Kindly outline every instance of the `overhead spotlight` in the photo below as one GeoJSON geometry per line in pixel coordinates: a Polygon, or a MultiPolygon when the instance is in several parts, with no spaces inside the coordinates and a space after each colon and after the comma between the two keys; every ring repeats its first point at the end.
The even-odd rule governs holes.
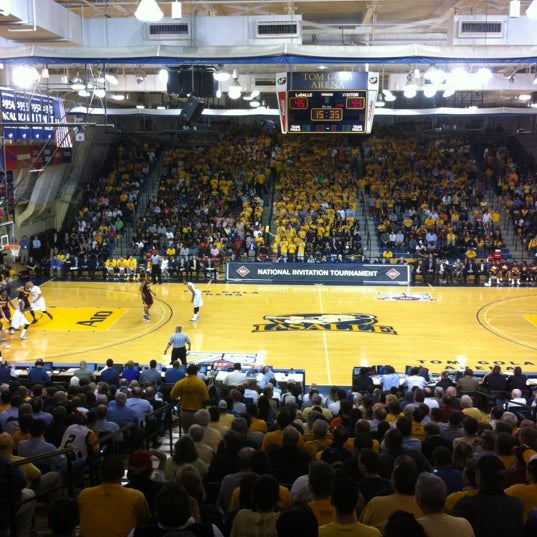
{"type": "Polygon", "coordinates": [[[164,15],[162,11],[155,0],[141,0],[135,12],[135,17],[139,20],[143,22],[156,22],[162,19],[163,15],[164,15]]]}
{"type": "Polygon", "coordinates": [[[531,19],[537,19],[537,0],[533,0],[529,6],[526,10],[526,16],[531,19]]]}
{"type": "Polygon", "coordinates": [[[424,97],[429,98],[431,98],[435,96],[437,92],[437,87],[433,84],[425,84],[423,88],[424,93],[424,97]]]}
{"type": "Polygon", "coordinates": [[[227,81],[231,78],[231,74],[223,69],[224,68],[220,68],[214,72],[213,73],[213,79],[219,82],[223,82],[227,81]]]}
{"type": "Polygon", "coordinates": [[[228,94],[229,98],[234,100],[240,98],[242,93],[242,87],[239,82],[238,79],[238,71],[235,69],[233,72],[233,80],[229,86],[228,90],[228,94]]]}
{"type": "Polygon", "coordinates": [[[78,72],[75,77],[71,80],[71,88],[75,91],[79,91],[84,89],[85,85],[82,79],[79,74],[78,72]]]}
{"type": "Polygon", "coordinates": [[[418,87],[416,83],[414,81],[412,72],[410,72],[407,76],[407,81],[403,89],[403,94],[405,97],[410,99],[415,97],[417,94],[418,87]]]}
{"type": "Polygon", "coordinates": [[[96,97],[101,99],[105,97],[106,93],[104,89],[105,88],[97,88],[94,90],[94,94],[96,97]]]}
{"type": "Polygon", "coordinates": [[[12,74],[13,79],[13,83],[17,86],[24,89],[28,89],[32,87],[39,79],[39,74],[36,68],[32,66],[25,65],[21,65],[15,67],[12,74]]]}
{"type": "Polygon", "coordinates": [[[456,67],[451,70],[448,81],[448,85],[455,87],[463,87],[468,80],[469,74],[464,68],[460,67],[456,67]]]}
{"type": "Polygon", "coordinates": [[[426,70],[423,76],[425,80],[429,81],[435,85],[439,85],[443,83],[446,79],[446,73],[441,69],[432,66],[426,70]]]}
{"type": "Polygon", "coordinates": [[[114,100],[117,101],[121,101],[125,100],[125,95],[123,94],[114,94],[110,97],[114,100]]]}
{"type": "Polygon", "coordinates": [[[0,16],[4,16],[6,17],[10,15],[10,0],[0,0],[0,16]]]}
{"type": "Polygon", "coordinates": [[[510,75],[505,78],[511,83],[514,83],[516,79],[516,75],[518,71],[516,67],[514,67],[510,75]]]}
{"type": "MultiPolygon", "coordinates": [[[[483,84],[487,83],[491,78],[492,76],[492,72],[489,68],[485,67],[480,67],[482,68],[479,68],[475,75],[476,80],[480,83],[483,84]]],[[[516,69],[515,72],[516,74],[516,69]]]]}
{"type": "Polygon", "coordinates": [[[388,89],[383,89],[382,92],[384,96],[384,101],[387,102],[391,102],[395,101],[397,97],[388,89]]]}
{"type": "Polygon", "coordinates": [[[117,77],[116,74],[112,73],[109,73],[105,74],[105,79],[109,84],[114,85],[118,85],[119,82],[117,77]]]}
{"type": "Polygon", "coordinates": [[[260,95],[260,92],[258,90],[254,90],[249,94],[251,95],[247,95],[243,96],[243,99],[247,101],[251,101],[253,100],[260,95]]]}
{"type": "Polygon", "coordinates": [[[171,18],[174,19],[181,19],[182,17],[182,3],[177,0],[171,4],[171,18]]]}
{"type": "Polygon", "coordinates": [[[169,77],[169,73],[167,69],[163,68],[159,70],[158,74],[158,78],[163,84],[167,84],[168,82],[169,77]]]}
{"type": "Polygon", "coordinates": [[[135,73],[137,83],[140,84],[146,80],[147,75],[145,72],[145,71],[138,69],[135,73]]]}

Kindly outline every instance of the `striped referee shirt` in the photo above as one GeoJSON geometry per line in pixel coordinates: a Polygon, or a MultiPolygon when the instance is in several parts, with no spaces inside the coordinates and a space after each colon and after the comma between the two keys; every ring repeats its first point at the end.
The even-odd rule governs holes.
{"type": "Polygon", "coordinates": [[[189,337],[185,334],[181,332],[177,332],[179,333],[174,333],[170,338],[168,343],[174,348],[184,348],[186,344],[190,344],[191,343],[189,337]]]}

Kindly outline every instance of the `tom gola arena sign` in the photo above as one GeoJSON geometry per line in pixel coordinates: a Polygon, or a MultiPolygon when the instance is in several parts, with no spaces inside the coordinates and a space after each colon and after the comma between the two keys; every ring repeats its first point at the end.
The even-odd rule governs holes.
{"type": "Polygon", "coordinates": [[[291,263],[243,263],[231,262],[226,265],[226,281],[246,283],[287,283],[304,284],[321,283],[335,285],[339,284],[366,285],[409,285],[411,278],[411,267],[406,265],[358,264],[313,264],[291,263]]]}

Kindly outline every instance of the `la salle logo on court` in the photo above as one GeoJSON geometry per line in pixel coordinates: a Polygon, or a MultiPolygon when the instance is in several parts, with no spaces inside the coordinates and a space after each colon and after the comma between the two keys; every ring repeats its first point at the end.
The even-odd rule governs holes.
{"type": "Polygon", "coordinates": [[[364,332],[397,335],[393,327],[378,324],[378,319],[374,314],[358,313],[328,314],[313,314],[296,314],[272,316],[263,316],[268,323],[253,324],[253,332],[290,331],[331,331],[364,332]]]}

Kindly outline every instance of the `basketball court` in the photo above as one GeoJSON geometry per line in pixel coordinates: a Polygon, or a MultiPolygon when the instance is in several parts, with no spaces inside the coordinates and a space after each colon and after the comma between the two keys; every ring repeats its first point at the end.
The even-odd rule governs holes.
{"type": "Polygon", "coordinates": [[[457,370],[467,365],[485,373],[497,362],[505,369],[519,365],[527,372],[537,372],[537,288],[440,287],[298,286],[211,283],[200,283],[205,305],[201,309],[199,322],[189,322],[192,312],[189,292],[184,284],[167,282],[153,287],[157,295],[150,322],[143,322],[139,283],[63,282],[49,281],[41,286],[49,310],[54,316],[53,321],[38,313],[38,322],[30,327],[27,340],[20,340],[18,333],[7,337],[11,348],[3,351],[3,356],[10,361],[30,363],[40,357],[55,364],[75,363],[82,359],[103,364],[109,357],[120,363],[130,359],[144,365],[152,359],[167,364],[170,359],[162,354],[176,324],[181,324],[192,341],[192,359],[225,355],[229,360],[245,358],[245,363],[270,364],[277,368],[306,369],[306,383],[350,385],[353,366],[391,364],[400,372],[408,365],[423,365],[435,373],[446,368],[457,370]]]}

